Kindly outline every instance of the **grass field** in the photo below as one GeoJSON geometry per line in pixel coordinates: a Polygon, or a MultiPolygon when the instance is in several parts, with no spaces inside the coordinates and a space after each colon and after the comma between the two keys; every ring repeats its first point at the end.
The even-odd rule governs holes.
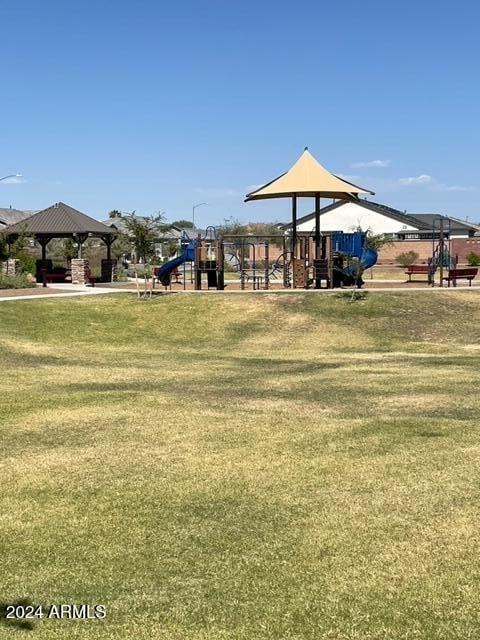
{"type": "Polygon", "coordinates": [[[0,544],[2,571],[0,599],[4,604],[24,600],[37,605],[83,603],[107,605],[106,620],[37,620],[23,626],[0,619],[0,638],[222,640],[316,640],[477,639],[480,627],[480,498],[479,384],[480,380],[480,294],[474,291],[450,292],[372,293],[352,304],[348,294],[173,295],[142,302],[128,295],[9,302],[0,305],[0,421],[2,434],[0,544]]]}

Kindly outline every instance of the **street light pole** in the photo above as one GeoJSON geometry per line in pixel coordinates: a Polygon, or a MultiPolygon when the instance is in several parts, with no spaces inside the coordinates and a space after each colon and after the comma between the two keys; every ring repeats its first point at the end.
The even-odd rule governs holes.
{"type": "Polygon", "coordinates": [[[204,202],[200,203],[193,205],[192,210],[192,220],[193,228],[195,228],[195,209],[198,207],[203,206],[209,204],[207,203],[204,202]]]}

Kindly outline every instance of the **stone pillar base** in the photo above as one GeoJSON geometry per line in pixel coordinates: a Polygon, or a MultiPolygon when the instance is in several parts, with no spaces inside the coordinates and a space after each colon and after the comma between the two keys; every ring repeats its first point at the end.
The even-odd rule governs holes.
{"type": "Polygon", "coordinates": [[[85,284],[86,280],[86,272],[89,266],[88,260],[79,258],[73,258],[71,261],[71,279],[73,284],[85,284]]]}
{"type": "Polygon", "coordinates": [[[21,267],[19,259],[14,259],[10,258],[2,263],[2,269],[3,273],[10,275],[15,275],[21,272],[21,267]]]}

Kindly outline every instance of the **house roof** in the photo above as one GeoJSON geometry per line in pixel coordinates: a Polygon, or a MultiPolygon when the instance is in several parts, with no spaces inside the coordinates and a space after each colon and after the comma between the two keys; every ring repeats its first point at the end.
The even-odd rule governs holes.
{"type": "MultiPolygon", "coordinates": [[[[355,204],[362,207],[380,214],[395,220],[403,224],[407,224],[421,230],[431,230],[431,223],[430,225],[411,214],[407,214],[391,207],[366,200],[356,200],[355,204]]],[[[344,205],[345,201],[338,201],[321,208],[320,213],[321,216],[344,205]]],[[[315,219],[315,213],[313,212],[297,219],[297,225],[315,219]]],[[[281,226],[285,229],[291,227],[291,222],[281,226]]]]}
{"type": "Polygon", "coordinates": [[[15,224],[9,225],[5,231],[10,234],[25,233],[29,235],[45,235],[55,237],[69,236],[76,234],[90,234],[96,236],[101,236],[110,235],[116,233],[113,229],[79,211],[64,203],[59,202],[15,224]]]}
{"type": "Polygon", "coordinates": [[[0,224],[7,225],[13,224],[19,222],[24,219],[31,215],[27,212],[10,208],[0,208],[0,224]]]}
{"type": "Polygon", "coordinates": [[[444,227],[444,232],[450,232],[455,235],[462,234],[469,234],[472,232],[480,232],[480,226],[448,216],[444,216],[439,214],[428,213],[430,214],[411,214],[417,219],[421,221],[428,226],[429,230],[431,230],[435,224],[435,230],[439,231],[439,220],[442,219],[447,223],[444,227]]]}
{"type": "Polygon", "coordinates": [[[247,195],[245,202],[262,199],[298,196],[311,196],[320,195],[325,197],[345,200],[355,198],[360,194],[373,193],[338,177],[332,174],[320,164],[309,152],[307,147],[295,164],[285,173],[247,195]]]}
{"type": "MultiPolygon", "coordinates": [[[[473,224],[448,216],[432,213],[424,214],[410,213],[406,213],[388,206],[363,199],[355,200],[355,204],[362,207],[397,221],[403,225],[406,224],[413,227],[419,231],[428,232],[432,232],[435,224],[435,231],[439,231],[439,220],[442,219],[448,223],[444,225],[444,231],[449,232],[453,235],[472,235],[472,233],[476,233],[480,234],[480,225],[473,224]]],[[[338,201],[323,207],[320,211],[321,216],[344,205],[345,201],[338,201]]],[[[315,213],[313,212],[297,219],[297,225],[315,219],[315,213]]],[[[291,222],[282,226],[283,229],[291,228],[291,222]]]]}

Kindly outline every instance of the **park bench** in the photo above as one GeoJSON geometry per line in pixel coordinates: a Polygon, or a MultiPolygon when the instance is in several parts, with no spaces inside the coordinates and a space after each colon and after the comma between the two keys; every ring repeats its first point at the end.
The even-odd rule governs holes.
{"type": "Polygon", "coordinates": [[[408,282],[412,282],[412,275],[421,274],[427,276],[427,280],[430,284],[431,280],[432,271],[430,265],[410,265],[405,269],[405,274],[408,275],[408,282]]]}
{"type": "Polygon", "coordinates": [[[458,268],[454,269],[450,269],[447,275],[442,278],[448,282],[448,286],[449,288],[452,281],[455,288],[458,279],[467,279],[469,282],[469,286],[471,286],[472,279],[476,276],[478,272],[478,268],[458,268]]]}
{"type": "Polygon", "coordinates": [[[62,273],[47,273],[46,276],[47,283],[58,282],[65,282],[66,280],[66,274],[62,273]]]}
{"type": "Polygon", "coordinates": [[[46,283],[50,284],[54,282],[66,282],[70,275],[70,273],[67,269],[59,267],[55,267],[49,270],[47,269],[41,269],[42,275],[42,279],[45,278],[46,283]]]}

